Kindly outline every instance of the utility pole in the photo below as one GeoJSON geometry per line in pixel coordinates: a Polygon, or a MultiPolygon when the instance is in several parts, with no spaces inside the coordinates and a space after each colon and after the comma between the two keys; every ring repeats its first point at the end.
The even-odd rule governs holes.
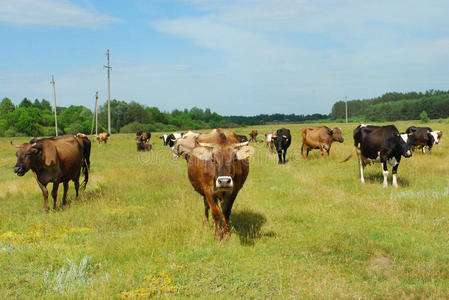
{"type": "Polygon", "coordinates": [[[109,49],[107,49],[107,65],[103,67],[107,68],[108,80],[108,133],[111,134],[111,125],[110,108],[110,72],[112,68],[111,69],[110,62],[109,49]]]}
{"type": "Polygon", "coordinates": [[[348,109],[347,96],[345,96],[345,111],[346,119],[346,123],[348,123],[348,109]]]}
{"type": "Polygon", "coordinates": [[[54,77],[52,74],[52,81],[50,83],[52,84],[54,97],[54,109],[55,125],[55,132],[56,136],[58,136],[58,132],[57,117],[57,110],[56,101],[56,97],[55,84],[54,77]]]}
{"type": "Polygon", "coordinates": [[[92,136],[93,132],[94,125],[95,123],[95,135],[98,135],[98,119],[97,115],[98,97],[98,90],[96,93],[96,98],[94,112],[92,119],[91,134],[92,136]]]}

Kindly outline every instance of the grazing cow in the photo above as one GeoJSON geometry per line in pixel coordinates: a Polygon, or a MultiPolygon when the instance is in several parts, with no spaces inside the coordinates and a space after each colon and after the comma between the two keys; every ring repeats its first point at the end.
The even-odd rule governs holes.
{"type": "Polygon", "coordinates": [[[102,141],[105,144],[107,144],[108,138],[109,140],[110,134],[107,132],[103,132],[95,136],[97,141],[98,141],[99,145],[102,141]]]}
{"type": "Polygon", "coordinates": [[[138,152],[143,152],[152,150],[152,145],[147,143],[147,135],[144,133],[137,137],[136,147],[138,152]]]}
{"type": "Polygon", "coordinates": [[[188,165],[188,176],[191,183],[195,190],[203,196],[205,209],[204,225],[207,225],[208,221],[209,209],[211,209],[215,225],[215,237],[221,240],[223,236],[229,234],[229,219],[234,201],[239,191],[242,187],[246,179],[249,172],[249,162],[248,157],[254,153],[254,147],[247,146],[248,142],[239,142],[236,134],[232,132],[226,132],[219,129],[207,134],[202,134],[197,137],[197,142],[192,152],[188,165]],[[220,227],[221,212],[224,215],[224,223],[222,230],[220,227]],[[219,200],[221,204],[221,211],[218,205],[219,200]]]}
{"type": "Polygon", "coordinates": [[[136,136],[136,140],[139,140],[139,137],[143,137],[142,138],[145,143],[148,143],[150,141],[151,137],[151,132],[147,131],[149,132],[144,132],[140,130],[138,132],[137,130],[136,136]]]}
{"type": "Polygon", "coordinates": [[[429,127],[421,127],[411,126],[406,129],[406,134],[414,134],[409,138],[408,143],[414,148],[421,148],[423,153],[425,153],[425,147],[428,147],[430,154],[434,144],[438,144],[442,135],[442,131],[434,131],[429,127]]]}
{"type": "Polygon", "coordinates": [[[307,158],[310,150],[315,149],[320,149],[321,153],[321,156],[324,156],[324,151],[326,151],[328,156],[333,142],[336,141],[343,143],[344,141],[341,130],[336,127],[332,130],[326,126],[320,127],[307,127],[302,130],[302,139],[301,153],[304,158],[307,158]],[[304,147],[307,153],[304,156],[304,147]]]}
{"type": "Polygon", "coordinates": [[[271,137],[274,139],[274,144],[277,151],[279,160],[278,163],[281,164],[285,164],[286,162],[286,156],[287,150],[289,147],[291,143],[291,137],[290,130],[285,128],[284,128],[277,130],[275,135],[271,137]]]}
{"type": "Polygon", "coordinates": [[[82,170],[85,179],[80,188],[85,189],[88,180],[90,159],[90,140],[86,137],[66,136],[47,138],[43,138],[32,144],[26,143],[19,145],[12,144],[19,148],[16,154],[18,160],[13,170],[18,176],[22,176],[31,169],[35,175],[37,182],[43,193],[45,210],[49,211],[47,186],[51,181],[53,184],[52,195],[54,202],[53,208],[56,209],[57,201],[57,192],[60,183],[63,183],[64,190],[63,197],[63,205],[65,205],[67,196],[68,184],[71,179],[74,183],[77,197],[79,193],[79,177],[82,170]]]}
{"type": "Polygon", "coordinates": [[[255,129],[251,131],[249,135],[250,137],[249,141],[252,141],[257,142],[257,139],[258,131],[255,129]]]}
{"type": "MultiPolygon", "coordinates": [[[[369,164],[376,162],[380,162],[381,164],[384,178],[383,183],[383,187],[387,187],[388,168],[386,163],[389,163],[393,168],[392,172],[393,176],[392,183],[394,187],[398,187],[397,180],[397,172],[402,155],[407,158],[412,156],[410,145],[406,142],[406,138],[400,135],[398,129],[393,125],[381,126],[367,125],[361,124],[354,131],[354,149],[357,153],[359,162],[361,181],[364,184],[364,167],[369,164]]],[[[351,158],[352,154],[351,154],[343,161],[347,161],[351,158]]]]}

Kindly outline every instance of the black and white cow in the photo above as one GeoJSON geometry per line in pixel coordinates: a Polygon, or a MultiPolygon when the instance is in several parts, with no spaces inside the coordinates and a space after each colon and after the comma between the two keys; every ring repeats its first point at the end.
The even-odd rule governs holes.
{"type": "Polygon", "coordinates": [[[438,144],[442,135],[442,131],[434,131],[429,127],[421,127],[411,126],[406,129],[406,134],[414,134],[408,139],[408,143],[414,148],[418,148],[421,147],[424,154],[425,152],[425,147],[428,147],[430,154],[434,144],[438,144]]]}
{"type": "Polygon", "coordinates": [[[285,164],[286,160],[286,156],[287,150],[289,147],[291,143],[291,137],[290,130],[285,128],[283,128],[276,131],[276,135],[271,138],[273,138],[275,147],[277,151],[279,160],[278,163],[281,164],[285,164]]]}
{"type": "Polygon", "coordinates": [[[163,145],[165,146],[169,146],[172,150],[174,149],[174,145],[177,139],[179,139],[183,137],[184,133],[180,133],[174,132],[176,133],[166,134],[165,134],[159,137],[163,140],[163,145]]]}
{"type": "MultiPolygon", "coordinates": [[[[398,129],[393,125],[381,126],[367,125],[361,124],[354,131],[354,149],[356,150],[358,157],[360,170],[361,182],[365,184],[364,175],[364,168],[365,166],[375,162],[380,162],[382,167],[383,175],[383,187],[387,187],[387,182],[388,172],[387,163],[393,167],[392,174],[393,174],[392,185],[397,188],[397,172],[402,155],[407,158],[412,156],[412,154],[410,145],[406,142],[405,137],[400,135],[398,129]]],[[[350,159],[352,155],[351,155],[343,161],[346,161],[350,159]]]]}

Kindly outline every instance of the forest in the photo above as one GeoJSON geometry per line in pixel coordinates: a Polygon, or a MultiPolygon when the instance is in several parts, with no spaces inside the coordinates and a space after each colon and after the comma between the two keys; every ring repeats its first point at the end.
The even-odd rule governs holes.
{"type": "MultiPolygon", "coordinates": [[[[419,92],[400,93],[394,92],[387,93],[376,98],[361,100],[348,100],[348,118],[353,121],[375,121],[377,122],[403,120],[415,120],[420,119],[421,113],[425,112],[430,119],[448,118],[449,114],[449,91],[429,90],[423,93],[419,92]]],[[[345,101],[338,101],[333,105],[330,116],[332,120],[343,120],[345,117],[345,101]]]]}
{"type": "MultiPolygon", "coordinates": [[[[148,107],[133,101],[129,102],[113,99],[111,103],[111,133],[128,133],[140,130],[161,131],[194,130],[212,128],[226,128],[273,123],[297,123],[328,118],[328,115],[315,114],[307,116],[291,114],[287,115],[280,114],[251,116],[253,117],[237,116],[225,117],[213,112],[209,108],[203,109],[195,107],[188,109],[180,110],[176,109],[170,112],[162,112],[156,107],[148,107]]],[[[31,101],[25,97],[17,106],[8,98],[4,98],[0,103],[0,136],[51,136],[55,134],[54,123],[54,112],[49,101],[44,99],[31,101]]],[[[87,134],[91,133],[92,128],[93,112],[89,109],[80,105],[72,105],[68,107],[57,107],[58,134],[75,134],[79,132],[87,134]]],[[[99,106],[98,115],[98,132],[107,131],[107,104],[99,106]]]]}

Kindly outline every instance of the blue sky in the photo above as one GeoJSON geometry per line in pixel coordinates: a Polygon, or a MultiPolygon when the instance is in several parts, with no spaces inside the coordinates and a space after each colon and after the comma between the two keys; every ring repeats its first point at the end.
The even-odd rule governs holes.
{"type": "Polygon", "coordinates": [[[57,89],[58,105],[80,104],[92,108],[96,90],[100,92],[100,100],[103,104],[107,97],[106,70],[102,68],[106,61],[106,48],[111,50],[111,97],[127,101],[133,101],[165,110],[194,107],[209,108],[222,114],[249,115],[264,113],[329,113],[333,103],[344,98],[354,99],[374,97],[389,91],[424,91],[428,89],[449,90],[449,1],[381,1],[243,0],[239,1],[191,0],[62,1],[50,0],[0,0],[0,98],[7,96],[17,103],[25,97],[52,99],[50,79],[54,73],[57,89]]]}

